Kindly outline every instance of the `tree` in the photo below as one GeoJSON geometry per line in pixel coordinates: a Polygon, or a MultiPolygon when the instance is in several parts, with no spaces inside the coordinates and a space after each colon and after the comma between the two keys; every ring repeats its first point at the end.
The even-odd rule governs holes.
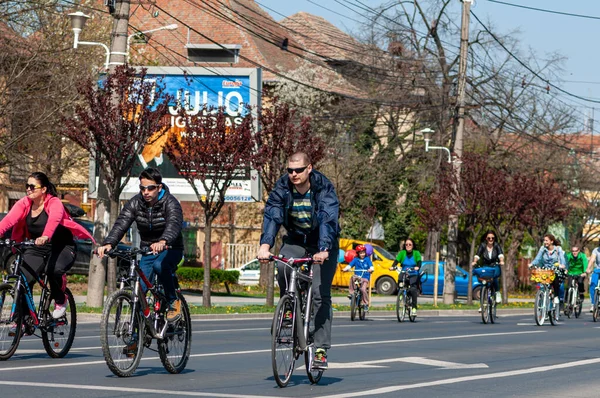
{"type": "MultiPolygon", "coordinates": [[[[271,107],[263,108],[262,113],[258,116],[260,128],[254,136],[257,151],[254,157],[253,167],[258,170],[265,190],[269,193],[273,190],[278,179],[286,172],[287,160],[294,153],[300,151],[307,153],[314,166],[326,156],[326,142],[314,133],[309,117],[299,117],[295,108],[290,107],[290,105],[275,98],[271,107]]],[[[261,264],[261,285],[266,286],[267,292],[266,305],[274,305],[273,288],[273,263],[261,264]]],[[[268,197],[264,197],[265,203],[268,197]]]]}
{"type": "Polygon", "coordinates": [[[206,308],[211,306],[210,284],[211,245],[211,224],[217,217],[226,201],[226,192],[234,180],[246,177],[250,167],[254,162],[254,144],[253,137],[254,131],[253,118],[249,108],[242,109],[234,120],[230,119],[224,108],[205,108],[194,115],[187,115],[185,106],[180,106],[180,116],[187,122],[181,133],[170,134],[164,150],[175,167],[191,186],[195,193],[198,201],[204,211],[205,223],[203,304],[206,308]]]}
{"type": "MultiPolygon", "coordinates": [[[[119,198],[131,175],[131,171],[145,145],[153,142],[162,136],[170,126],[167,116],[170,96],[165,93],[165,87],[153,79],[146,79],[146,69],[139,70],[126,66],[119,66],[99,84],[93,78],[83,82],[79,89],[83,102],[75,107],[74,114],[64,120],[64,134],[87,151],[103,172],[104,182],[108,192],[110,203],[109,225],[114,225],[119,209],[119,198]]],[[[95,289],[88,289],[88,296],[98,294],[102,297],[104,282],[104,275],[100,267],[94,267],[97,272],[90,275],[90,285],[95,289]]],[[[109,293],[116,289],[116,262],[109,262],[107,280],[109,293]]]]}

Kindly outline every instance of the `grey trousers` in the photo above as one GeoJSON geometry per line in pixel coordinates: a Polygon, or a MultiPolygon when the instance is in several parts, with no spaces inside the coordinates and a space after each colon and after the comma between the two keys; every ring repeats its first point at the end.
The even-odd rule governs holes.
{"type": "MultiPolygon", "coordinates": [[[[313,287],[313,320],[312,325],[314,329],[313,335],[315,347],[329,349],[331,346],[331,328],[333,315],[332,311],[331,288],[337,265],[337,257],[339,249],[339,245],[337,241],[330,252],[329,258],[322,264],[313,264],[313,279],[312,283],[313,287]]],[[[318,252],[318,248],[314,247],[307,247],[285,240],[279,253],[286,257],[291,257],[298,258],[310,256],[318,252]]],[[[280,287],[280,298],[285,292],[286,288],[286,284],[289,279],[289,268],[278,263],[278,283],[280,287]]]]}

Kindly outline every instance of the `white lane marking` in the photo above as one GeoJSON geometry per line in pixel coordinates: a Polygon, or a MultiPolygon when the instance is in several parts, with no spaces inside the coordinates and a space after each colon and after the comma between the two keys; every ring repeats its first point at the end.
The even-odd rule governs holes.
{"type": "MultiPolygon", "coordinates": [[[[465,369],[488,368],[488,365],[483,363],[467,364],[445,361],[435,360],[422,357],[406,357],[402,358],[392,358],[368,361],[343,363],[333,362],[328,365],[328,369],[348,369],[371,368],[387,368],[386,364],[398,362],[403,362],[412,364],[439,367],[443,369],[465,369]]],[[[300,369],[305,368],[304,364],[300,369]]]]}
{"type": "MultiPolygon", "coordinates": [[[[210,393],[186,391],[168,390],[162,390],[138,388],[116,387],[88,385],[60,384],[32,382],[26,382],[27,387],[53,388],[64,389],[90,390],[99,391],[114,391],[118,396],[122,396],[124,392],[144,394],[158,394],[166,396],[191,396],[208,397],[231,398],[240,398],[244,397],[251,398],[264,398],[264,395],[251,395],[245,394],[241,395],[235,394],[229,394],[210,392],[210,393]]],[[[22,382],[0,381],[0,385],[16,385],[24,387],[24,383],[22,382]]],[[[284,397],[269,396],[269,398],[282,398],[284,397]]]]}
{"type": "Polygon", "coordinates": [[[521,369],[501,372],[451,378],[438,380],[434,381],[385,387],[368,390],[349,393],[335,394],[322,396],[319,398],[341,398],[362,397],[368,395],[376,395],[389,394],[404,390],[408,390],[420,388],[453,384],[483,380],[509,377],[516,376],[522,376],[526,374],[531,374],[540,373],[579,366],[585,366],[600,363],[600,358],[590,359],[544,366],[526,369],[521,369]]]}
{"type": "Polygon", "coordinates": [[[523,323],[518,323],[515,325],[520,326],[536,326],[538,325],[534,322],[525,322],[523,323]]]}
{"type": "MultiPolygon", "coordinates": [[[[445,336],[425,338],[405,339],[396,340],[378,341],[356,342],[352,343],[334,344],[333,347],[339,347],[365,345],[370,345],[393,344],[409,342],[445,340],[460,339],[482,337],[516,335],[538,333],[545,333],[545,330],[537,330],[535,331],[507,332],[503,333],[493,333],[475,334],[451,336],[445,336]]],[[[105,364],[104,360],[98,361],[81,362],[67,363],[59,363],[40,365],[18,367],[0,368],[0,372],[16,370],[23,370],[47,368],[64,367],[86,365],[105,364]]],[[[242,355],[260,353],[269,353],[272,349],[261,349],[259,350],[254,350],[227,352],[223,352],[199,354],[193,354],[189,357],[206,357],[232,355],[242,355]]],[[[156,357],[147,357],[140,360],[156,360],[156,357]]],[[[17,350],[17,354],[21,352],[17,350]]]]}

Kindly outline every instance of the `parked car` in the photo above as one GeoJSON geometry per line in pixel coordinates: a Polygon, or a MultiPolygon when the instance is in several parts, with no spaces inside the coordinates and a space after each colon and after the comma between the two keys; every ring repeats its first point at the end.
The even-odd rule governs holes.
{"type": "MultiPolygon", "coordinates": [[[[433,295],[434,289],[434,282],[435,278],[434,274],[435,266],[435,261],[423,261],[421,271],[424,274],[428,274],[422,276],[422,295],[433,295]]],[[[456,268],[455,285],[455,289],[458,296],[466,297],[468,290],[468,272],[458,265],[456,268]]],[[[438,287],[438,295],[442,296],[444,287],[444,262],[439,262],[438,287]]],[[[476,276],[472,276],[472,284],[473,298],[478,300],[481,285],[476,276]]]]}
{"type": "MultiPolygon", "coordinates": [[[[374,266],[374,271],[370,277],[372,291],[380,294],[391,295],[396,293],[397,289],[397,272],[388,270],[392,265],[395,257],[382,247],[378,245],[363,241],[348,239],[340,239],[340,249],[346,251],[354,248],[358,245],[372,244],[374,250],[371,258],[374,266]]],[[[343,268],[348,265],[345,261],[338,264],[332,285],[337,287],[348,288],[350,279],[353,272],[342,272],[343,268]]]]}
{"type": "MultiPolygon", "coordinates": [[[[225,270],[230,271],[238,271],[239,273],[238,284],[248,286],[255,286],[259,284],[260,276],[260,262],[256,259],[254,259],[237,268],[230,268],[225,270]]],[[[275,277],[275,286],[278,286],[277,280],[275,277]]]]}

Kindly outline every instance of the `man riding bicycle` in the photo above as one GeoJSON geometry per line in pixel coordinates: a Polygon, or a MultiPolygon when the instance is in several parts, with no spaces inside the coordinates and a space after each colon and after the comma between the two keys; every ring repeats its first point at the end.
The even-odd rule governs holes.
{"type": "Polygon", "coordinates": [[[351,299],[354,292],[354,284],[356,279],[360,280],[360,290],[362,294],[362,303],[365,307],[365,311],[368,311],[368,306],[369,302],[367,288],[370,282],[370,275],[374,270],[373,264],[370,258],[366,256],[366,247],[363,245],[358,245],[355,249],[357,255],[343,270],[345,273],[354,267],[354,275],[350,278],[348,299],[349,297],[351,299]]]}
{"type": "MultiPolygon", "coordinates": [[[[314,342],[316,350],[312,368],[326,369],[328,365],[327,360],[327,350],[331,345],[331,324],[332,320],[331,287],[337,264],[337,254],[339,250],[339,202],[333,185],[324,175],[313,169],[308,155],[302,152],[298,152],[289,157],[287,173],[278,180],[266,203],[264,211],[263,232],[260,239],[260,248],[257,256],[260,261],[264,262],[269,260],[279,229],[283,225],[287,232],[279,253],[285,257],[299,258],[311,255],[315,262],[312,266],[313,273],[314,309],[314,342]]],[[[280,288],[280,297],[285,293],[289,272],[285,267],[278,266],[278,281],[280,288]]]]}
{"type": "MultiPolygon", "coordinates": [[[[167,314],[167,321],[172,322],[178,319],[181,313],[181,303],[176,296],[176,290],[173,275],[178,264],[183,257],[183,238],[181,233],[183,218],[182,208],[178,200],[170,193],[168,188],[162,181],[162,177],[158,169],[152,168],[146,168],[139,176],[140,183],[139,187],[140,193],[131,198],[124,206],[113,227],[103,243],[97,250],[98,255],[101,259],[106,252],[115,247],[135,220],[141,239],[141,246],[150,248],[151,253],[142,256],[139,266],[151,282],[155,271],[163,287],[165,295],[169,302],[169,308],[167,314]]],[[[147,290],[146,286],[142,283],[142,289],[147,290]]]]}
{"type": "MultiPolygon", "coordinates": [[[[568,286],[570,286],[572,278],[577,281],[579,294],[579,297],[583,302],[585,289],[584,286],[584,279],[586,275],[586,270],[588,262],[585,253],[581,252],[578,246],[573,246],[570,253],[565,254],[566,265],[568,269],[568,286]]],[[[565,291],[565,302],[566,304],[568,291],[565,291]]]]}

